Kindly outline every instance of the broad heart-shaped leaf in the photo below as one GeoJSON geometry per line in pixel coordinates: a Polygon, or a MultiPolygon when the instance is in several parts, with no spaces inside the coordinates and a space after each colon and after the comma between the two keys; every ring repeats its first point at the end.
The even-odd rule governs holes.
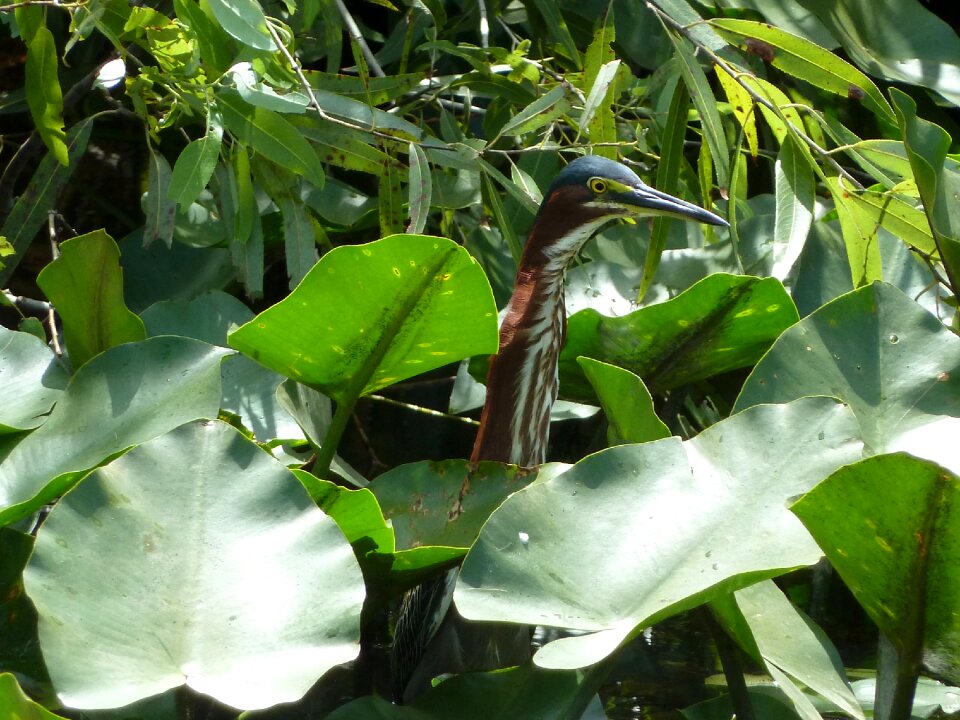
{"type": "Polygon", "coordinates": [[[622,368],[581,356],[577,360],[597,394],[608,420],[608,441],[610,445],[646,442],[668,437],[672,434],[655,412],[651,395],[640,378],[629,371],[622,368]]]}
{"type": "Polygon", "coordinates": [[[467,548],[474,542],[483,523],[508,495],[525,487],[537,477],[536,472],[494,462],[469,463],[460,459],[440,462],[419,462],[400,466],[379,476],[368,487],[375,495],[386,519],[391,522],[396,536],[396,547],[401,550],[428,545],[467,548]]]}
{"type": "Polygon", "coordinates": [[[924,663],[938,674],[955,683],[960,681],[960,571],[956,558],[960,555],[960,477],[932,463],[900,453],[873,457],[841,469],[795,503],[792,509],[814,536],[841,577],[874,622],[900,652],[907,654],[924,648],[924,663]]]}
{"type": "MultiPolygon", "coordinates": [[[[241,355],[224,358],[221,366],[222,408],[239,416],[246,427],[252,431],[259,442],[268,442],[276,439],[291,440],[304,440],[304,435],[295,421],[282,407],[275,393],[283,378],[241,355]]],[[[227,333],[232,324],[239,325],[250,320],[255,314],[239,300],[221,291],[214,290],[187,301],[167,301],[154,304],[141,314],[150,336],[179,335],[196,339],[213,345],[226,346],[227,333]]]]}
{"type": "Polygon", "coordinates": [[[892,448],[914,451],[900,442],[902,437],[945,416],[960,417],[960,340],[924,309],[891,285],[876,283],[844,295],[823,306],[783,334],[751,373],[735,404],[735,412],[760,403],[780,403],[811,395],[829,395],[848,403],[858,419],[867,449],[876,454],[892,448]]]}
{"type": "Polygon", "coordinates": [[[783,287],[777,280],[717,273],[709,276],[671,300],[642,308],[622,317],[605,317],[590,308],[569,317],[566,344],[560,358],[561,395],[568,399],[589,402],[594,396],[576,361],[577,356],[586,356],[625,368],[642,377],[652,391],[661,392],[699,379],[754,364],[781,333],[798,319],[797,311],[783,287]]]}
{"type": "Polygon", "coordinates": [[[229,351],[183,337],[160,337],[114,347],[96,357],[77,371],[45,423],[15,446],[0,464],[0,525],[5,525],[30,514],[71,487],[85,472],[111,455],[162,434],[190,420],[217,416],[220,400],[220,361],[229,351]]]}
{"type": "Polygon", "coordinates": [[[563,474],[514,494],[490,517],[464,561],[453,599],[466,618],[592,630],[594,634],[564,638],[545,645],[534,658],[539,666],[555,668],[583,667],[601,660],[640,628],[753,582],[818,560],[820,550],[786,507],[789,500],[812,487],[838,467],[860,458],[862,450],[855,419],[848,408],[828,398],[805,398],[786,405],[756,407],[723,420],[686,443],[675,437],[638,445],[622,445],[588,457],[563,474]]]}
{"type": "Polygon", "coordinates": [[[35,428],[46,420],[46,414],[59,398],[69,379],[67,370],[44,343],[29,333],[13,331],[0,326],[0,434],[35,428]]]}
{"type": "Polygon", "coordinates": [[[24,574],[25,588],[39,611],[41,644],[57,692],[66,705],[81,708],[118,707],[184,684],[236,708],[253,709],[296,700],[327,670],[358,655],[359,616],[364,596],[363,578],[350,546],[333,521],[320,511],[289,471],[230,426],[217,421],[191,422],[141,445],[90,474],[52,510],[38,536],[34,553],[24,574]]]}
{"type": "Polygon", "coordinates": [[[101,229],[66,241],[60,245],[60,257],[45,267],[37,277],[37,283],[57,310],[62,320],[67,349],[74,368],[79,368],[95,355],[115,345],[144,339],[145,331],[141,320],[128,309],[124,303],[122,273],[119,263],[119,249],[115,241],[101,229]]]}
{"type": "Polygon", "coordinates": [[[326,254],[287,298],[265,311],[230,335],[229,344],[271,369],[315,388],[341,402],[475,354],[497,352],[496,311],[491,290],[482,270],[465,250],[445,238],[413,235],[396,235],[362,246],[339,247],[326,254]]]}

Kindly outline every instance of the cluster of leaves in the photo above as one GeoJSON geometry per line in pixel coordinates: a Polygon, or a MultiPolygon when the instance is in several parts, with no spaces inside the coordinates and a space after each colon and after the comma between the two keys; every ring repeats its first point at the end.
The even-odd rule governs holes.
{"type": "MultiPolygon", "coordinates": [[[[356,658],[378,617],[410,586],[462,560],[454,601],[468,619],[537,625],[578,631],[542,646],[528,667],[451,678],[409,707],[394,707],[353,680],[351,703],[321,681],[314,715],[339,718],[604,717],[596,697],[611,657],[647,627],[701,605],[771,681],[687,710],[693,718],[727,711],[819,718],[821,711],[908,718],[921,668],[960,684],[959,463],[951,441],[960,429],[960,346],[955,309],[960,277],[960,173],[948,130],[917,115],[918,104],[954,132],[947,109],[960,104],[958,35],[914,0],[740,2],[711,15],[681,1],[494,4],[429,1],[355,8],[329,0],[182,0],[156,7],[116,0],[74,3],[21,3],[3,22],[26,45],[25,85],[3,101],[35,126],[0,178],[0,283],[42,291],[59,320],[45,329],[31,317],[0,335],[0,705],[40,716],[126,706],[124,717],[171,717],[183,686],[245,711],[299,701],[317,680],[356,658]],[[731,228],[719,231],[665,221],[609,228],[589,244],[567,281],[569,324],[559,372],[564,399],[602,407],[609,446],[573,464],[529,469],[456,460],[437,441],[425,462],[401,465],[370,480],[338,454],[359,402],[425,374],[456,375],[450,412],[475,408],[484,359],[497,348],[496,320],[543,188],[566,154],[587,151],[658,169],[652,184],[725,213],[731,228]],[[118,244],[99,226],[66,242],[35,278],[24,263],[40,230],[71,214],[58,200],[101,141],[98,128],[117,117],[132,119],[144,144],[143,213],[118,244]],[[770,579],[815,563],[825,554],[881,634],[875,686],[851,688],[831,640],[770,579]],[[86,65],[66,94],[66,61],[86,49],[86,65]],[[287,296],[254,315],[261,298],[287,296]],[[45,152],[28,178],[24,161],[45,152]]],[[[944,689],[929,682],[923,702],[951,709],[944,689]]]]}

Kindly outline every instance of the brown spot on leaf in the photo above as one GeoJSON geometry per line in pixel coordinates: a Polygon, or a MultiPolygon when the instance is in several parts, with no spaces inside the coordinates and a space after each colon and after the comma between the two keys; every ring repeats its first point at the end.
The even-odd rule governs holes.
{"type": "Polygon", "coordinates": [[[858,101],[862,101],[865,96],[865,92],[859,87],[852,84],[848,86],[847,95],[850,98],[858,101]]]}
{"type": "Polygon", "coordinates": [[[747,52],[757,55],[766,62],[772,62],[775,56],[775,48],[770,44],[755,38],[747,38],[746,43],[746,48],[747,52]]]}

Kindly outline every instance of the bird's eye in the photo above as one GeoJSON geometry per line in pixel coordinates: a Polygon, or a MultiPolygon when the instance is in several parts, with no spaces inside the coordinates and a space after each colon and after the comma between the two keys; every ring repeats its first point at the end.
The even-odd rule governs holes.
{"type": "Polygon", "coordinates": [[[607,189],[607,183],[602,178],[594,177],[588,181],[589,188],[596,194],[600,194],[604,193],[607,189]]]}

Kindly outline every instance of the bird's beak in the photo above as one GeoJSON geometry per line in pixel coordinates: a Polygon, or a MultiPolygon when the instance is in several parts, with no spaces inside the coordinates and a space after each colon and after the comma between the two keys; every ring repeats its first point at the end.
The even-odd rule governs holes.
{"type": "Polygon", "coordinates": [[[696,205],[657,190],[649,186],[642,184],[631,188],[626,192],[620,193],[618,199],[631,214],[638,216],[664,216],[696,221],[717,226],[729,226],[728,222],[719,216],[696,205]]]}

